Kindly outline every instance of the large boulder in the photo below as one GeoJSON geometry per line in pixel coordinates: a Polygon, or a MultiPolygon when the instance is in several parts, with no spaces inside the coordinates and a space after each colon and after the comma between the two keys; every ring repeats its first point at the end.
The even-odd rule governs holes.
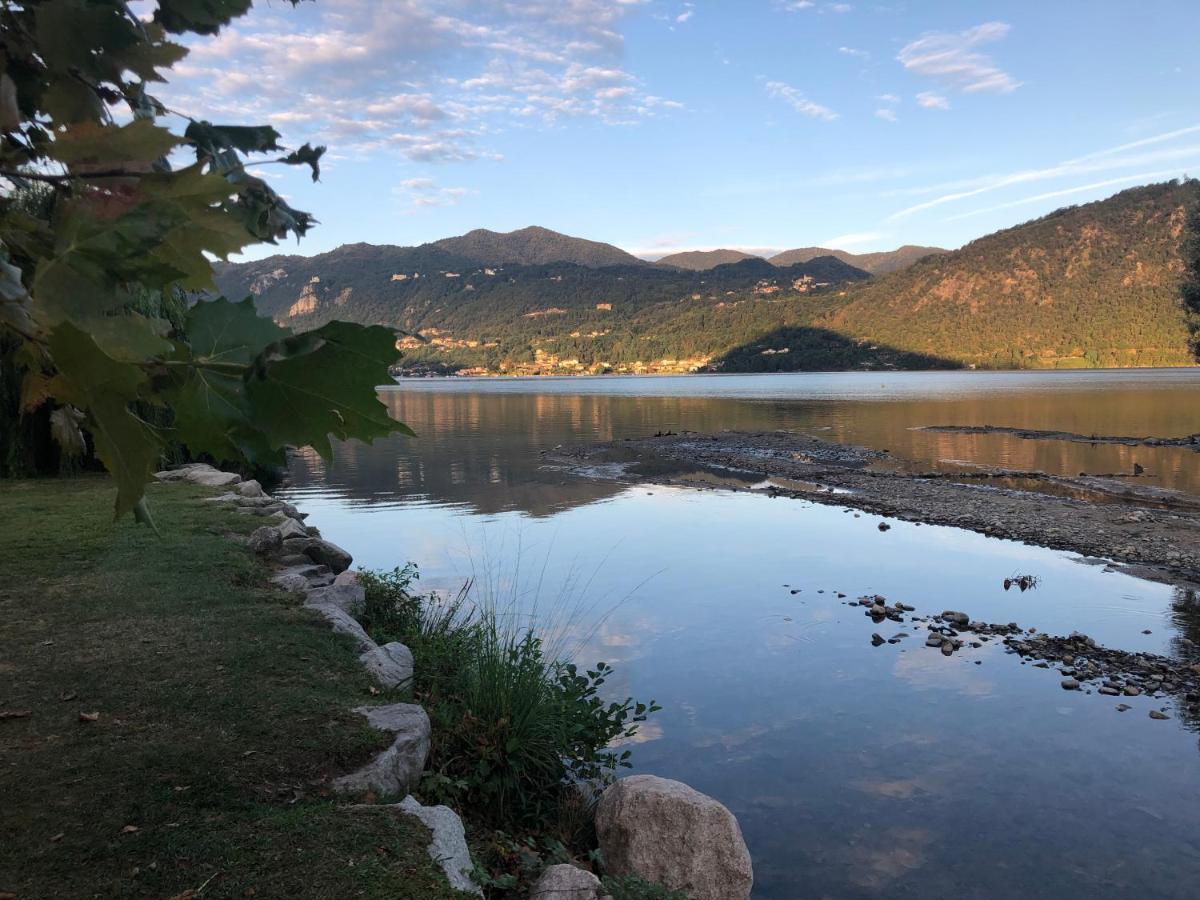
{"type": "Polygon", "coordinates": [[[378,682],[385,688],[402,688],[411,682],[414,672],[414,665],[412,653],[407,646],[399,642],[391,642],[382,646],[373,646],[360,653],[359,660],[378,682]]]}
{"type": "Polygon", "coordinates": [[[529,896],[531,900],[605,900],[600,880],[593,874],[570,864],[556,864],[545,869],[533,887],[529,896]]]}
{"type": "Polygon", "coordinates": [[[207,467],[203,468],[198,467],[188,470],[183,480],[196,484],[211,487],[229,487],[238,484],[241,480],[240,476],[235,473],[228,473],[207,467]]]}
{"type": "Polygon", "coordinates": [[[261,485],[257,480],[252,479],[239,483],[235,488],[236,492],[245,498],[265,498],[265,493],[261,485]]]}
{"type": "Polygon", "coordinates": [[[636,875],[669,888],[682,891],[695,900],[747,900],[754,883],[750,856],[735,817],[722,804],[683,783],[650,775],[635,775],[619,780],[605,790],[597,806],[596,829],[607,872],[619,876],[636,875]]]}
{"type": "Polygon", "coordinates": [[[276,555],[282,552],[283,544],[283,538],[278,529],[272,526],[261,526],[249,535],[248,545],[253,552],[263,555],[276,555]]]}
{"type": "Polygon", "coordinates": [[[361,607],[365,600],[365,589],[357,581],[350,583],[340,581],[339,575],[331,585],[314,591],[310,594],[309,600],[313,602],[328,602],[338,606],[348,612],[361,611],[361,607]]]}
{"type": "Polygon", "coordinates": [[[431,728],[428,716],[420,705],[401,703],[375,707],[358,707],[354,711],[366,717],[373,727],[394,734],[393,744],[365,766],[355,772],[335,779],[333,783],[334,789],[342,793],[353,794],[371,792],[382,795],[406,794],[418,785],[430,748],[431,728]]]}
{"type": "Polygon", "coordinates": [[[304,552],[315,562],[327,566],[335,573],[345,572],[350,566],[353,560],[350,553],[338,546],[328,541],[320,539],[314,539],[304,552]]]}
{"type": "Polygon", "coordinates": [[[407,796],[396,808],[418,819],[429,829],[431,836],[428,852],[431,858],[441,866],[452,888],[482,896],[482,890],[469,875],[474,868],[465,837],[464,826],[459,816],[447,806],[423,806],[411,796],[407,796]]]}
{"type": "Polygon", "coordinates": [[[307,528],[302,523],[292,518],[286,518],[277,526],[284,540],[295,538],[300,538],[309,539],[307,528]]]}

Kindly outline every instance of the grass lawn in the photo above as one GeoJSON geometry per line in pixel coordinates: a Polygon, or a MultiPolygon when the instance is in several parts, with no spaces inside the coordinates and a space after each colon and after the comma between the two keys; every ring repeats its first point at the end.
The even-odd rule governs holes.
{"type": "Polygon", "coordinates": [[[327,787],[330,778],[362,762],[388,741],[347,709],[371,700],[371,683],[347,640],[333,635],[320,617],[267,586],[265,568],[224,534],[250,531],[262,521],[198,502],[211,491],[183,485],[152,485],[148,496],[161,534],[111,517],[113,490],[109,481],[98,478],[0,483],[0,897],[59,898],[104,896],[193,897],[383,897],[427,900],[467,896],[451,891],[425,851],[428,836],[421,825],[405,817],[354,814],[339,808],[327,787]]]}

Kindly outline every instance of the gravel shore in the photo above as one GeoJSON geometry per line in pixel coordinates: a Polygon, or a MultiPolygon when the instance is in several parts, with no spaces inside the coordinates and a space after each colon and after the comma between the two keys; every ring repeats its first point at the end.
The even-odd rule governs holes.
{"type": "MultiPolygon", "coordinates": [[[[1071,477],[996,469],[957,473],[911,471],[883,451],[838,444],[791,432],[724,432],[716,434],[680,433],[548,450],[547,459],[564,463],[581,472],[628,481],[713,487],[704,471],[740,473],[774,480],[768,486],[752,486],[776,496],[790,496],[911,521],[952,526],[1112,561],[1142,577],[1193,587],[1200,582],[1200,497],[1150,486],[1137,478],[1108,475],[1071,477]]],[[[723,489],[751,489],[752,477],[741,488],[723,479],[723,489]]]]}

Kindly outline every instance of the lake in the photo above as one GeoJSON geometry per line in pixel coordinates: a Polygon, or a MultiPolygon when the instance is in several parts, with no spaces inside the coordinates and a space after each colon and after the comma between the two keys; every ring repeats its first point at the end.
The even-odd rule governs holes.
{"type": "MultiPolygon", "coordinates": [[[[634,747],[634,769],[680,779],[721,800],[737,815],[755,862],[755,897],[991,896],[1195,896],[1200,873],[1200,763],[1195,722],[1148,719],[1161,700],[1122,698],[1134,708],[1119,714],[1115,698],[1060,690],[1057,673],[1034,668],[995,644],[945,657],[917,637],[875,648],[869,639],[878,627],[846,601],[876,592],[927,614],[958,608],[975,618],[1062,633],[1079,630],[1112,647],[1181,653],[1180,636],[1200,641],[1200,618],[1181,592],[1052,551],[954,529],[894,521],[881,533],[878,516],[760,494],[639,486],[577,477],[542,458],[557,445],[674,431],[789,429],[890,451],[897,464],[945,471],[992,465],[1065,474],[1127,472],[1138,462],[1156,484],[1200,495],[1200,456],[1184,449],[1096,445],[914,430],[925,425],[994,425],[1100,434],[1174,436],[1200,431],[1200,370],[1128,370],[1033,373],[865,373],[528,379],[415,379],[381,390],[383,401],[420,437],[338,446],[329,465],[307,452],[294,458],[288,495],[312,515],[310,521],[371,569],[418,562],[424,588],[452,590],[473,577],[476,591],[506,599],[518,615],[533,617],[582,662],[613,663],[612,692],[662,704],[634,747]],[[1039,586],[1025,593],[1003,590],[1004,577],[1037,574],[1039,586]]],[[[902,628],[885,622],[884,637],[902,628]]]]}

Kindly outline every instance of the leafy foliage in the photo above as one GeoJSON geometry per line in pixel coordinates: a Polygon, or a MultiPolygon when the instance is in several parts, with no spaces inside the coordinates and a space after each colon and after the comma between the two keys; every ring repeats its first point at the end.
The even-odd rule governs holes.
{"type": "Polygon", "coordinates": [[[308,167],[316,180],[324,147],[287,150],[273,127],[214,124],[171,111],[146,91],[188,53],[171,35],[212,35],[249,8],[251,0],[158,0],[148,21],[137,17],[123,0],[25,0],[0,6],[0,175],[11,187],[0,202],[0,336],[19,345],[8,353],[29,387],[21,390],[23,414],[47,415],[60,442],[77,450],[85,444],[84,431],[118,485],[116,513],[142,509],[143,488],[170,443],[228,463],[277,464],[287,444],[310,445],[327,456],[331,438],[365,440],[408,429],[389,418],[374,392],[397,355],[393,331],[330,321],[302,336],[259,316],[251,302],[200,301],[189,292],[214,290],[212,262],[258,243],[303,236],[315,221],[310,214],[290,207],[265,181],[248,173],[246,156],[268,154],[275,163],[308,167]],[[173,169],[167,156],[186,150],[195,155],[194,163],[173,169]],[[119,124],[118,107],[125,106],[131,118],[119,124]],[[181,120],[182,130],[163,123],[181,120]]]}

